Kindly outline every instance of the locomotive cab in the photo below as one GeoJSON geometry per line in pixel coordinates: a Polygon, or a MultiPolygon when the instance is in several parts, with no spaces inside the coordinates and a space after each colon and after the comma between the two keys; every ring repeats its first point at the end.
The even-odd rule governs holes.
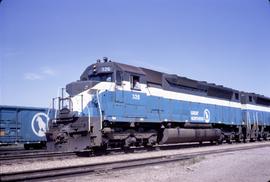
{"type": "Polygon", "coordinates": [[[104,63],[99,62],[90,66],[85,70],[80,79],[67,85],[65,91],[68,93],[68,97],[64,97],[64,88],[62,91],[62,96],[53,99],[53,108],[56,107],[58,111],[55,117],[50,121],[49,130],[46,135],[47,137],[47,146],[48,150],[74,151],[88,149],[95,146],[100,146],[102,142],[101,141],[102,117],[102,113],[99,95],[104,89],[102,84],[112,84],[115,80],[115,73],[111,62],[104,61],[104,63]]]}
{"type": "Polygon", "coordinates": [[[90,65],[83,73],[78,81],[70,83],[66,87],[66,91],[69,96],[65,98],[63,92],[61,97],[53,98],[53,107],[57,106],[58,112],[55,118],[51,120],[47,134],[47,148],[50,150],[57,150],[72,151],[88,149],[95,147],[102,147],[104,143],[103,133],[107,128],[102,125],[119,119],[122,123],[127,122],[122,116],[128,117],[132,116],[137,121],[143,121],[146,116],[146,109],[144,101],[146,96],[145,90],[146,88],[144,73],[138,68],[122,64],[117,64],[104,59],[104,62],[99,61],[95,64],[90,65]],[[117,107],[124,111],[123,113],[117,112],[117,107]],[[130,92],[124,92],[124,90],[128,90],[130,92]]]}

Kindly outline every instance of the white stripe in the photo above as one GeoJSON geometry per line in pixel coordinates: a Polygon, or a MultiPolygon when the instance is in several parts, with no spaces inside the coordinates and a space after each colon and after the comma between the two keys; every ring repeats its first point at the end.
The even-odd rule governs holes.
{"type": "MultiPolygon", "coordinates": [[[[145,93],[149,96],[153,96],[162,97],[168,99],[198,103],[215,105],[229,107],[237,108],[245,110],[247,109],[261,111],[270,112],[270,107],[266,107],[262,106],[248,104],[242,105],[241,103],[224,100],[220,99],[212,98],[201,96],[193,95],[184,93],[180,93],[171,91],[164,90],[159,88],[149,87],[148,88],[146,84],[140,84],[141,86],[141,93],[145,93]]],[[[92,89],[97,90],[102,90],[115,91],[115,88],[116,84],[112,82],[101,82],[93,87],[92,89]]],[[[117,86],[117,89],[120,90],[127,91],[131,91],[131,86],[130,82],[126,81],[122,81],[122,86],[117,86]]]]}
{"type": "Polygon", "coordinates": [[[221,106],[232,107],[241,109],[241,105],[240,103],[223,100],[211,98],[209,98],[201,96],[192,95],[183,93],[179,93],[170,91],[166,91],[161,89],[155,88],[151,88],[150,86],[149,90],[151,94],[151,95],[156,96],[163,97],[169,99],[179,100],[184,101],[197,103],[208,104],[217,105],[221,106]]]}
{"type": "Polygon", "coordinates": [[[107,90],[114,91],[115,87],[115,83],[111,82],[100,82],[92,88],[90,89],[88,89],[78,94],[71,98],[73,106],[73,111],[78,111],[80,113],[86,108],[89,102],[91,102],[93,98],[93,94],[95,94],[97,89],[101,94],[104,90],[107,90]],[[93,90],[93,92],[90,91],[93,90]]]}
{"type": "Polygon", "coordinates": [[[83,109],[87,107],[88,103],[92,101],[92,97],[89,93],[88,94],[89,90],[85,90],[87,91],[84,91],[78,94],[71,98],[73,109],[73,111],[76,111],[80,113],[84,110],[83,109]]]}
{"type": "Polygon", "coordinates": [[[242,109],[245,110],[254,110],[259,111],[270,112],[270,107],[258,106],[258,105],[244,104],[246,105],[242,105],[242,109]]]}
{"type": "Polygon", "coordinates": [[[93,90],[99,90],[103,91],[106,90],[111,91],[115,91],[115,85],[117,85],[113,82],[101,82],[97,84],[92,88],[90,89],[93,90]]]}
{"type": "MultiPolygon", "coordinates": [[[[200,96],[183,93],[176,92],[164,90],[159,88],[149,87],[146,86],[146,84],[141,84],[141,88],[142,92],[146,93],[147,95],[161,97],[168,99],[170,99],[182,101],[192,102],[196,103],[209,104],[222,106],[238,108],[241,109],[241,104],[237,102],[233,102],[219,99],[211,98],[200,96]]],[[[130,83],[125,81],[124,82],[124,90],[126,91],[130,91],[130,83]]]]}

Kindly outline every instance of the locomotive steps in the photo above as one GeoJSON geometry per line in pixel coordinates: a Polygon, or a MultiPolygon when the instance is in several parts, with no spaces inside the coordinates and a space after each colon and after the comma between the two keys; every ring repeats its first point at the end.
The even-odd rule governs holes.
{"type": "Polygon", "coordinates": [[[68,161],[49,161],[40,163],[38,162],[27,165],[28,164],[21,165],[1,167],[2,174],[1,175],[1,181],[10,181],[44,179],[51,179],[57,177],[66,177],[72,175],[90,174],[102,171],[115,170],[138,167],[148,165],[158,164],[178,161],[191,159],[202,156],[221,153],[225,153],[229,152],[259,148],[270,147],[270,142],[261,142],[259,143],[238,144],[215,146],[211,146],[200,148],[190,148],[179,150],[157,151],[142,153],[137,153],[121,155],[109,156],[104,156],[92,158],[78,158],[72,159],[68,161]]]}

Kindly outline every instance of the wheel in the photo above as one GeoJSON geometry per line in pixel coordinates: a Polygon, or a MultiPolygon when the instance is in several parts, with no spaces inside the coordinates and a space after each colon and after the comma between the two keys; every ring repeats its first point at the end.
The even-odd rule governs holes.
{"type": "Polygon", "coordinates": [[[102,155],[106,154],[107,150],[107,146],[103,145],[105,146],[95,147],[93,147],[92,150],[94,155],[102,155]]]}
{"type": "Polygon", "coordinates": [[[132,151],[129,146],[122,146],[121,149],[125,152],[123,153],[128,153],[132,152],[132,151]]]}
{"type": "Polygon", "coordinates": [[[224,140],[224,134],[221,134],[219,139],[217,141],[218,144],[222,144],[224,140]]]}
{"type": "Polygon", "coordinates": [[[235,140],[237,143],[241,143],[243,138],[243,135],[241,134],[237,135],[236,134],[235,140]]]}
{"type": "Polygon", "coordinates": [[[263,138],[266,142],[267,140],[267,133],[264,133],[263,136],[263,138]]]}
{"type": "Polygon", "coordinates": [[[25,150],[29,150],[30,149],[30,145],[28,144],[24,144],[24,148],[25,150]]]}
{"type": "Polygon", "coordinates": [[[232,144],[233,135],[231,134],[227,136],[226,137],[226,141],[228,144],[232,144]]]}

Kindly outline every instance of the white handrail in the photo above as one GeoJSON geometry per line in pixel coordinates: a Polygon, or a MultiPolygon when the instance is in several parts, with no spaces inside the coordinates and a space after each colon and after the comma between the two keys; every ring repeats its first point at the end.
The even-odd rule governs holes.
{"type": "Polygon", "coordinates": [[[89,133],[91,130],[91,121],[90,117],[91,119],[90,111],[87,103],[86,108],[87,106],[88,116],[88,126],[89,124],[88,129],[89,133]]]}
{"type": "Polygon", "coordinates": [[[250,129],[250,114],[248,110],[247,113],[247,129],[250,129]]]}
{"type": "Polygon", "coordinates": [[[100,129],[101,131],[103,127],[102,124],[103,120],[102,122],[102,112],[100,103],[99,98],[99,92],[98,89],[96,93],[98,105],[100,117],[100,129]]]}
{"type": "MultiPolygon", "coordinates": [[[[62,88],[58,88],[57,94],[57,98],[61,97],[60,96],[60,89],[62,88]]],[[[58,114],[59,110],[58,109],[55,113],[54,119],[55,118],[56,118],[58,114]]],[[[59,105],[60,104],[58,99],[57,104],[59,105]]]]}

